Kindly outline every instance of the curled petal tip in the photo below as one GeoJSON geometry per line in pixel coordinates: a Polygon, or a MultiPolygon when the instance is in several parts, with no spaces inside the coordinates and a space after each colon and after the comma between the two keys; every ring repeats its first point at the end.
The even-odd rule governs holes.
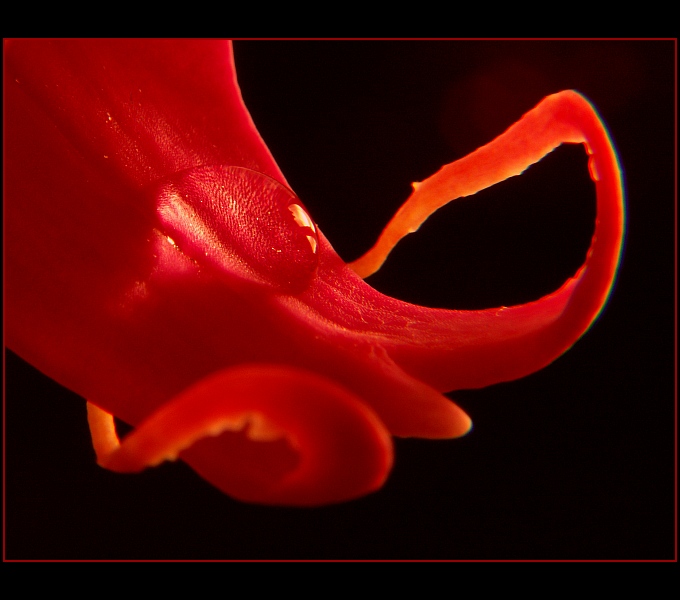
{"type": "Polygon", "coordinates": [[[286,367],[266,365],[246,365],[218,372],[190,387],[153,414],[123,441],[119,448],[105,447],[99,463],[113,471],[134,472],[180,456],[200,474],[224,492],[240,500],[257,503],[308,506],[340,502],[372,492],[382,486],[392,466],[393,456],[391,437],[375,413],[349,392],[330,381],[308,372],[286,367]]]}
{"type": "Polygon", "coordinates": [[[597,208],[596,228],[585,263],[559,290],[530,303],[505,308],[474,311],[445,311],[419,307],[418,320],[422,319],[424,333],[417,343],[391,349],[391,353],[404,369],[441,390],[476,388],[525,376],[548,365],[568,349],[584,334],[600,313],[613,286],[620,258],[624,233],[624,196],[619,162],[605,126],[593,106],[580,94],[570,90],[548,96],[497,138],[465,157],[445,166],[418,186],[389,222],[373,247],[350,266],[363,278],[377,271],[399,239],[416,230],[435,211],[456,198],[467,196],[521,173],[563,143],[583,144],[589,156],[589,172],[595,184],[597,208]]]}

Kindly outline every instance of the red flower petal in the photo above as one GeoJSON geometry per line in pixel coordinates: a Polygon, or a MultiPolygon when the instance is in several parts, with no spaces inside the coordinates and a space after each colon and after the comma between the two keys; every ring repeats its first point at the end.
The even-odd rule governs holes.
{"type": "Polygon", "coordinates": [[[616,271],[623,230],[623,201],[617,159],[597,114],[583,98],[569,91],[550,97],[495,141],[419,185],[388,248],[441,204],[518,173],[562,142],[587,144],[598,195],[598,225],[586,265],[558,291],[532,304],[484,311],[446,311],[415,306],[378,294],[342,262],[284,179],[248,115],[237,88],[229,43],[216,41],[76,41],[13,41],[5,45],[6,240],[7,344],[47,374],[109,412],[140,428],[104,463],[121,470],[142,468],[215,427],[251,425],[250,434],[279,433],[301,452],[268,453],[263,442],[248,442],[248,431],[199,441],[181,455],[222,490],[249,501],[309,504],[338,501],[372,490],[384,479],[391,461],[385,431],[404,436],[453,437],[469,431],[470,419],[438,391],[480,386],[518,377],[540,369],[566,350],[589,326],[605,302],[616,271]],[[240,466],[234,465],[233,454],[258,449],[240,466]],[[226,372],[226,366],[260,364],[226,372]],[[462,192],[450,186],[464,181],[462,192]],[[259,462],[263,478],[254,476],[259,462]]]}

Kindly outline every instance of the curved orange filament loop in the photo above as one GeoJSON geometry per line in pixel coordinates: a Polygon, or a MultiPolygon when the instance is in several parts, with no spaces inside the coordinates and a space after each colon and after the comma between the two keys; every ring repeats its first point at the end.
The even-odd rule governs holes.
{"type": "Polygon", "coordinates": [[[314,505],[345,501],[374,491],[382,486],[391,468],[393,459],[391,436],[375,413],[352,394],[331,381],[300,369],[271,365],[243,365],[215,373],[182,392],[150,416],[119,444],[111,414],[88,403],[88,418],[99,465],[117,472],[135,472],[180,457],[224,492],[240,500],[269,504],[314,505]]]}
{"type": "Polygon", "coordinates": [[[513,176],[518,175],[563,143],[583,143],[590,157],[589,166],[590,175],[596,185],[598,201],[598,220],[592,247],[586,264],[590,263],[596,246],[603,253],[600,262],[608,265],[607,272],[602,274],[606,284],[597,295],[597,304],[603,305],[613,281],[620,253],[624,220],[623,195],[619,165],[605,128],[592,105],[575,91],[565,91],[547,97],[496,139],[467,156],[444,167],[424,181],[413,183],[414,191],[387,225],[373,247],[349,266],[361,277],[365,279],[380,268],[395,245],[406,235],[416,231],[431,214],[452,200],[471,195],[513,176]]]}

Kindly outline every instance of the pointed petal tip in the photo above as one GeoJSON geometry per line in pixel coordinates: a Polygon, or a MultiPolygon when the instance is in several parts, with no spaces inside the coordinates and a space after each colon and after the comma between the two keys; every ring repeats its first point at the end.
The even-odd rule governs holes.
{"type": "Polygon", "coordinates": [[[456,405],[452,403],[456,410],[451,421],[451,431],[450,438],[456,438],[465,436],[472,430],[473,426],[472,420],[466,412],[465,412],[456,405]]]}

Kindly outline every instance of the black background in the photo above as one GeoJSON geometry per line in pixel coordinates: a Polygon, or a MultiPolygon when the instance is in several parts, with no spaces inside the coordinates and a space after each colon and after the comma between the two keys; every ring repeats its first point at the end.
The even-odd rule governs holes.
{"type": "MultiPolygon", "coordinates": [[[[551,366],[523,380],[450,394],[473,418],[474,430],[466,438],[448,441],[396,440],[396,466],[381,491],[348,504],[312,509],[272,508],[238,503],[220,493],[182,464],[165,465],[137,476],[114,475],[95,466],[83,401],[8,352],[6,356],[6,420],[5,557],[9,559],[670,559],[674,552],[674,130],[674,41],[605,41],[507,41],[235,42],[236,66],[246,105],[289,182],[341,256],[351,261],[368,248],[415,182],[492,139],[548,94],[573,87],[591,99],[607,124],[623,164],[627,201],[628,230],[620,274],[608,306],[584,338],[551,366]]],[[[438,307],[474,309],[525,302],[556,289],[583,261],[593,229],[594,194],[581,147],[561,148],[525,173],[476,196],[451,203],[399,245],[381,272],[368,281],[378,289],[405,300],[438,307]]]]}

